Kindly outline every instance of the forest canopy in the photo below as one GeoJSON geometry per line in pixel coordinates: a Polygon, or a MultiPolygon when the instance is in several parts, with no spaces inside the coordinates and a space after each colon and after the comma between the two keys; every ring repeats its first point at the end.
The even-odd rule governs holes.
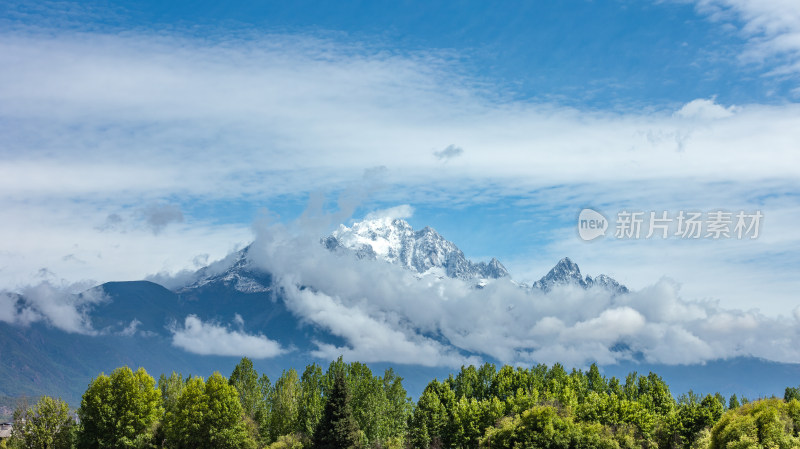
{"type": "Polygon", "coordinates": [[[157,381],[143,369],[118,368],[109,375],[101,374],[91,381],[75,414],[71,415],[65,402],[44,396],[35,405],[18,407],[11,439],[0,442],[1,447],[66,449],[145,448],[201,449],[222,448],[316,449],[351,448],[700,448],[800,448],[800,387],[787,387],[784,397],[751,401],[734,395],[727,399],[718,393],[701,396],[690,391],[676,398],[659,375],[631,373],[622,379],[604,377],[595,364],[585,371],[539,364],[530,368],[491,365],[462,367],[457,374],[429,383],[415,404],[408,395],[400,378],[390,368],[378,377],[364,363],[335,360],[324,370],[317,364],[308,365],[301,373],[289,368],[274,380],[256,371],[249,359],[243,358],[227,378],[217,372],[206,379],[174,373],[161,375],[157,381]]]}

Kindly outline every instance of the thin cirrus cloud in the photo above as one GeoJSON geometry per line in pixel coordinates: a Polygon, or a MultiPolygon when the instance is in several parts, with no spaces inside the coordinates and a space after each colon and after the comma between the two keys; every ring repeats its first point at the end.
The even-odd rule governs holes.
{"type": "Polygon", "coordinates": [[[739,56],[744,63],[757,63],[761,64],[771,61],[778,67],[768,73],[775,75],[800,75],[800,4],[790,0],[764,0],[760,1],[736,0],[689,0],[695,4],[698,11],[709,16],[713,21],[731,23],[735,24],[742,35],[747,41],[747,47],[739,56]]]}
{"type": "MultiPolygon", "coordinates": [[[[666,113],[614,113],[583,111],[544,104],[522,104],[488,98],[471,89],[468,81],[449,72],[446,63],[433,57],[387,56],[308,39],[297,43],[284,36],[269,36],[258,42],[232,42],[216,46],[182,38],[101,36],[7,37],[3,46],[6,62],[16,70],[2,72],[3,117],[42,127],[35,135],[10,128],[4,142],[9,151],[24,147],[26,157],[9,154],[4,186],[26,194],[47,193],[90,195],[112,191],[179,192],[225,196],[294,192],[322,185],[279,184],[288,172],[324,174],[325,184],[335,184],[350,176],[348,170],[384,165],[390,168],[412,168],[416,177],[436,172],[446,177],[516,178],[534,174],[540,184],[584,176],[606,179],[612,161],[623,161],[641,176],[667,177],[701,172],[691,167],[717,161],[748,177],[788,174],[780,161],[788,150],[785,145],[762,145],[772,158],[751,158],[742,150],[757,141],[776,142],[793,134],[784,125],[798,119],[798,108],[745,106],[735,116],[700,115],[690,122],[666,113]],[[647,140],[647,135],[692,133],[686,156],[675,155],[676,142],[647,140]],[[459,164],[444,168],[425,153],[437,141],[441,158],[458,155],[459,164]],[[460,152],[447,141],[456,135],[469,152],[460,152]],[[266,179],[281,190],[276,192],[250,180],[266,179]],[[733,165],[724,156],[732,152],[742,155],[733,165]],[[55,169],[69,176],[50,178],[47,174],[55,169]],[[79,156],[93,163],[75,164],[74,156],[79,156]],[[50,151],[53,147],[63,148],[56,156],[50,151]],[[34,182],[15,182],[25,176],[34,182]]],[[[712,103],[703,110],[715,111],[712,103]]]]}
{"type": "MultiPolygon", "coordinates": [[[[368,46],[305,35],[261,35],[202,40],[185,35],[139,31],[116,34],[88,31],[73,33],[9,28],[0,34],[0,190],[0,234],[19,236],[0,253],[4,276],[21,286],[45,266],[65,279],[135,280],[155,272],[173,273],[192,268],[198,254],[210,254],[213,261],[250,239],[249,222],[217,223],[218,217],[192,216],[189,205],[210,201],[237,202],[256,210],[276,198],[303,197],[311,191],[337,191],[361,180],[365,168],[384,167],[380,179],[388,188],[376,194],[381,202],[431,208],[493,204],[537,197],[556,214],[573,213],[575,198],[614,202],[613,206],[656,198],[672,198],[678,191],[709,207],[740,207],[743,192],[767,184],[779,192],[795,191],[800,109],[797,105],[722,105],[711,96],[654,110],[599,111],[514,100],[474,84],[451,57],[435,51],[411,53],[379,51],[368,46]],[[131,212],[150,204],[173,204],[166,214],[151,215],[148,232],[130,227],[131,212]],[[451,156],[443,164],[431,151],[451,156]]],[[[766,211],[771,228],[764,237],[798,243],[788,225],[775,221],[775,211],[766,211]]],[[[784,217],[796,216],[800,207],[783,195],[784,217]]],[[[625,260],[608,260],[618,272],[625,260]]],[[[746,206],[757,205],[762,198],[749,197],[746,206]]],[[[691,256],[709,262],[708,258],[696,250],[691,256]]],[[[664,207],[640,202],[637,207],[664,207]]]]}

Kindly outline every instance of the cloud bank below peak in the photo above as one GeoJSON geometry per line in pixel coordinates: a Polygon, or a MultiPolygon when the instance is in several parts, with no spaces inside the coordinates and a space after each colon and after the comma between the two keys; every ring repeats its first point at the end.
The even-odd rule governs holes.
{"type": "Polygon", "coordinates": [[[303,322],[323,329],[346,342],[338,346],[318,342],[312,355],[328,359],[342,353],[353,360],[456,367],[486,358],[508,364],[559,363],[582,367],[594,362],[607,365],[630,361],[660,364],[692,364],[741,356],[757,357],[780,362],[800,363],[800,352],[793,343],[800,337],[797,316],[770,318],[757,312],[723,308],[717,302],[681,298],[679,283],[665,279],[626,295],[614,295],[602,288],[557,287],[547,294],[523,289],[506,278],[495,280],[478,290],[456,279],[417,278],[399,266],[328,251],[316,239],[289,233],[281,226],[260,227],[250,253],[254,264],[272,273],[282,290],[287,308],[303,322]]]}

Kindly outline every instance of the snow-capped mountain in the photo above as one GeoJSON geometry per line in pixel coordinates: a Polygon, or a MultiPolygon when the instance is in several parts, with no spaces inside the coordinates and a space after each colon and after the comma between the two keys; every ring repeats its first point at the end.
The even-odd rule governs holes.
{"type": "Polygon", "coordinates": [[[546,275],[532,285],[532,288],[536,288],[548,293],[555,285],[566,285],[571,284],[585,288],[589,288],[593,286],[599,286],[607,289],[617,294],[623,294],[629,292],[628,288],[607,275],[601,274],[594,278],[590,276],[583,277],[577,264],[567,257],[565,257],[558,262],[546,275]]]}
{"type": "MultiPolygon", "coordinates": [[[[505,267],[494,257],[487,263],[469,261],[457,246],[429,227],[416,231],[403,219],[381,218],[359,221],[349,227],[342,225],[321,242],[327,249],[333,251],[350,251],[357,257],[364,259],[381,260],[399,265],[422,276],[430,275],[453,278],[474,282],[480,288],[490,279],[510,277],[505,267]]],[[[210,288],[230,288],[243,293],[270,292],[272,285],[271,275],[254,267],[249,257],[250,245],[224,259],[199,270],[192,276],[195,280],[182,288],[176,289],[177,293],[210,288]]],[[[582,275],[579,266],[566,256],[558,262],[546,275],[529,287],[548,293],[556,285],[575,285],[586,289],[597,286],[607,289],[615,294],[629,293],[629,289],[604,273],[594,277],[582,275]]],[[[529,288],[524,284],[519,284],[524,288],[529,288]]]]}
{"type": "Polygon", "coordinates": [[[244,293],[257,293],[270,291],[272,281],[271,276],[253,267],[249,257],[250,245],[243,249],[230,255],[224,259],[199,270],[195,274],[196,281],[176,291],[180,293],[192,290],[219,286],[232,289],[244,293]]]}
{"type": "Polygon", "coordinates": [[[433,274],[466,280],[485,279],[497,279],[508,275],[506,268],[496,259],[492,259],[489,263],[481,262],[476,263],[468,260],[457,246],[444,238],[432,228],[428,227],[416,231],[403,219],[380,218],[357,222],[349,227],[342,225],[328,237],[323,240],[324,245],[331,250],[346,249],[352,251],[360,258],[379,259],[398,264],[422,275],[433,274]]]}

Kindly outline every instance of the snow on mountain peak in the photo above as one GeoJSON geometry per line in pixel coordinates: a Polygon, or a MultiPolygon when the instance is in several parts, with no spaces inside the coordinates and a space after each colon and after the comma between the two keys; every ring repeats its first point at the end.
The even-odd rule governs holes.
{"type": "Polygon", "coordinates": [[[544,277],[534,283],[532,287],[548,292],[556,285],[576,285],[586,289],[596,285],[607,289],[616,294],[621,294],[628,293],[629,289],[612,278],[603,274],[599,275],[594,279],[590,276],[583,277],[577,264],[567,257],[563,257],[544,277]]]}
{"type": "Polygon", "coordinates": [[[375,254],[387,260],[394,262],[399,258],[404,243],[413,236],[414,232],[411,226],[404,220],[390,217],[381,217],[354,223],[350,228],[342,224],[332,235],[342,247],[359,250],[365,245],[370,246],[375,254]]]}
{"type": "Polygon", "coordinates": [[[461,279],[499,278],[509,274],[500,262],[494,259],[488,264],[484,262],[477,263],[467,260],[463,253],[456,245],[442,237],[437,231],[428,226],[416,232],[405,220],[389,217],[370,217],[349,227],[342,225],[327,238],[322,241],[328,249],[334,250],[341,247],[355,252],[358,257],[384,260],[391,263],[395,263],[421,274],[435,273],[443,270],[446,276],[461,279]]]}

